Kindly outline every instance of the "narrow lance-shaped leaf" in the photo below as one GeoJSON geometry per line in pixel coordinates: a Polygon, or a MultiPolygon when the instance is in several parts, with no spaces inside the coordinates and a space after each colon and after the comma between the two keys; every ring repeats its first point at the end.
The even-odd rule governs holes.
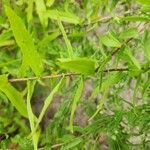
{"type": "Polygon", "coordinates": [[[27,17],[28,23],[32,20],[33,16],[33,4],[34,0],[28,0],[28,4],[27,13],[27,17]]]}
{"type": "Polygon", "coordinates": [[[47,6],[50,7],[54,4],[55,0],[47,0],[46,3],[47,6]]]}
{"type": "Polygon", "coordinates": [[[117,83],[123,78],[125,74],[123,73],[119,73],[121,72],[117,73],[114,73],[109,75],[107,79],[102,83],[101,87],[100,92],[104,92],[104,93],[101,100],[100,101],[97,107],[97,109],[90,119],[89,120],[93,119],[99,112],[103,107],[103,106],[107,99],[108,91],[109,93],[109,88],[113,86],[113,85],[117,83]]]}
{"type": "Polygon", "coordinates": [[[91,59],[87,58],[74,58],[70,59],[59,59],[60,62],[57,64],[61,67],[60,68],[71,71],[78,73],[84,74],[86,75],[90,75],[94,74],[95,70],[95,61],[91,59]]]}
{"type": "Polygon", "coordinates": [[[1,75],[0,78],[0,89],[8,98],[12,104],[18,111],[21,115],[27,118],[28,118],[28,115],[26,105],[23,98],[23,95],[18,91],[9,83],[6,75],[1,75]]]}
{"type": "Polygon", "coordinates": [[[5,10],[11,25],[11,29],[12,29],[14,36],[18,45],[21,49],[23,56],[23,61],[25,66],[30,66],[34,73],[38,76],[40,76],[43,70],[42,60],[35,47],[33,40],[31,36],[28,32],[25,26],[20,17],[19,18],[16,14],[10,7],[6,6],[5,5],[5,10]]]}
{"type": "Polygon", "coordinates": [[[150,0],[135,0],[138,2],[144,5],[150,5],[150,0]]]}
{"type": "Polygon", "coordinates": [[[126,62],[127,62],[129,68],[129,72],[131,76],[135,76],[139,74],[141,70],[141,66],[137,59],[133,56],[130,49],[128,48],[130,47],[126,47],[120,51],[119,56],[120,58],[126,62]]]}
{"type": "Polygon", "coordinates": [[[145,55],[149,62],[150,62],[150,31],[146,31],[145,33],[144,42],[143,41],[144,47],[144,51],[145,55]]]}
{"type": "Polygon", "coordinates": [[[59,150],[69,150],[75,148],[75,146],[76,146],[82,142],[83,142],[83,139],[81,138],[76,138],[66,144],[65,146],[61,146],[63,147],[59,150]]]}
{"type": "Polygon", "coordinates": [[[128,29],[127,29],[122,32],[121,33],[119,37],[122,39],[126,39],[133,38],[138,36],[138,32],[137,28],[130,28],[128,29]]]}
{"type": "Polygon", "coordinates": [[[84,84],[83,83],[83,79],[81,78],[78,85],[74,98],[72,104],[71,108],[71,112],[70,121],[69,128],[73,134],[73,125],[74,115],[79,101],[82,94],[84,84]]]}
{"type": "MultiPolygon", "coordinates": [[[[32,97],[32,93],[33,94],[36,81],[27,81],[27,87],[28,91],[27,96],[27,108],[29,119],[31,131],[31,133],[33,133],[33,132],[35,129],[35,117],[32,111],[31,102],[30,102],[32,97]]],[[[37,150],[38,140],[39,137],[38,136],[37,132],[33,134],[32,134],[32,138],[34,147],[34,150],[37,150]]]]}
{"type": "Polygon", "coordinates": [[[100,41],[103,42],[101,43],[108,47],[121,47],[121,43],[110,33],[108,35],[104,35],[100,37],[100,41]]]}
{"type": "Polygon", "coordinates": [[[128,16],[120,18],[120,21],[126,21],[139,22],[150,22],[150,17],[148,16],[128,16]]]}
{"type": "Polygon", "coordinates": [[[64,76],[54,88],[49,95],[45,100],[44,103],[44,105],[38,118],[37,123],[35,127],[35,129],[33,133],[35,132],[38,127],[38,126],[41,121],[43,117],[46,112],[47,108],[49,107],[52,102],[54,96],[58,91],[61,85],[64,78],[64,76]]]}
{"type": "Polygon", "coordinates": [[[44,0],[35,0],[36,8],[38,14],[42,25],[45,27],[47,27],[48,23],[48,19],[46,15],[45,16],[46,8],[44,0]]]}
{"type": "Polygon", "coordinates": [[[73,49],[69,40],[63,26],[60,20],[59,19],[58,17],[58,24],[61,31],[66,44],[68,52],[69,57],[72,58],[73,56],[73,49]]]}
{"type": "Polygon", "coordinates": [[[73,14],[68,12],[64,12],[56,10],[47,10],[45,14],[44,15],[51,19],[58,20],[59,17],[60,21],[61,21],[74,24],[80,24],[80,18],[73,14]]]}

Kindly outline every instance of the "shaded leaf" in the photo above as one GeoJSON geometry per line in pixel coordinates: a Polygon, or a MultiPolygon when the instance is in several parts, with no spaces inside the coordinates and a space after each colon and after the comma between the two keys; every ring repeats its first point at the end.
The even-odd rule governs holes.
{"type": "Polygon", "coordinates": [[[107,99],[108,91],[109,93],[109,88],[113,86],[113,85],[117,83],[123,78],[125,74],[123,73],[119,73],[121,72],[117,73],[114,73],[109,75],[107,79],[102,83],[100,91],[104,93],[101,99],[100,100],[99,105],[98,103],[97,109],[90,119],[89,120],[93,119],[99,112],[103,107],[103,106],[107,99]]]}
{"type": "Polygon", "coordinates": [[[43,117],[46,112],[47,109],[52,102],[54,96],[58,91],[61,85],[64,78],[64,76],[59,82],[50,93],[49,96],[45,99],[43,108],[42,109],[38,118],[37,123],[35,127],[35,129],[33,133],[35,132],[38,127],[39,123],[42,121],[43,117]]]}

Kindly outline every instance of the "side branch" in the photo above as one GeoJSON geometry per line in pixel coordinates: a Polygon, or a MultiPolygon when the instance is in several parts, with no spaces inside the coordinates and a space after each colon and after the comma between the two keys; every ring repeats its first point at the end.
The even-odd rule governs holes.
{"type": "MultiPolygon", "coordinates": [[[[14,82],[22,82],[30,80],[36,80],[40,79],[41,80],[50,79],[57,78],[65,76],[65,77],[69,77],[78,75],[82,75],[78,73],[65,73],[67,74],[62,74],[52,75],[40,77],[34,77],[20,78],[13,78],[8,80],[8,81],[13,83],[14,82]]],[[[121,72],[130,70],[127,68],[114,68],[112,69],[107,69],[103,71],[106,72],[118,72],[116,71],[120,72],[119,71],[121,72]]]]}

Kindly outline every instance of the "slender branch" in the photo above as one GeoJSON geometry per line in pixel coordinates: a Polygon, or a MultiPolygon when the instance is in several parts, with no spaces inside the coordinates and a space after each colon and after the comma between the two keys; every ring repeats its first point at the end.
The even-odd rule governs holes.
{"type": "MultiPolygon", "coordinates": [[[[50,79],[57,78],[65,76],[65,77],[69,77],[78,75],[82,75],[78,73],[67,73],[65,74],[61,74],[53,75],[38,77],[33,77],[19,78],[14,78],[7,80],[10,82],[22,82],[30,80],[35,80],[42,79],[40,80],[50,79]]],[[[117,72],[121,71],[124,72],[122,71],[127,71],[130,69],[126,68],[114,68],[112,69],[107,69],[103,71],[106,72],[116,72],[119,71],[117,72]]]]}
{"type": "MultiPolygon", "coordinates": [[[[64,77],[62,76],[68,77],[82,75],[79,73],[65,73],[67,74],[63,74],[51,75],[39,77],[32,77],[20,78],[16,78],[8,79],[8,81],[13,83],[14,82],[22,82],[30,80],[40,80],[38,79],[43,80],[50,79],[64,77]]],[[[129,68],[110,68],[112,69],[107,69],[102,71],[106,73],[107,72],[122,72],[129,71],[129,68]]],[[[147,71],[150,69],[150,67],[146,69],[148,70],[147,71]]],[[[143,71],[145,68],[142,68],[143,71]]]]}
{"type": "Polygon", "coordinates": [[[64,74],[61,74],[53,75],[38,77],[32,77],[22,78],[18,78],[10,79],[7,81],[12,82],[21,82],[31,80],[36,80],[40,79],[43,80],[48,79],[57,78],[65,76],[65,77],[69,76],[69,77],[77,75],[80,75],[77,73],[68,73],[64,74]]]}

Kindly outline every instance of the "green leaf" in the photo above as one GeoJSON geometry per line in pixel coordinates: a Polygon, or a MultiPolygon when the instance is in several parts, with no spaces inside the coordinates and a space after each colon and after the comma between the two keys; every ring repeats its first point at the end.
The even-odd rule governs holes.
{"type": "Polygon", "coordinates": [[[58,24],[61,31],[64,39],[67,46],[68,54],[71,59],[73,56],[73,49],[69,40],[67,36],[63,26],[60,20],[58,18],[58,24]]]}
{"type": "Polygon", "coordinates": [[[27,108],[29,119],[30,125],[32,136],[33,143],[34,147],[35,150],[37,150],[38,145],[38,141],[39,135],[37,132],[35,133],[32,132],[35,130],[35,117],[32,111],[31,102],[30,103],[33,94],[36,81],[27,81],[27,87],[28,91],[27,96],[27,108]]]}
{"type": "Polygon", "coordinates": [[[16,44],[14,43],[16,42],[12,39],[10,38],[13,36],[11,31],[7,30],[9,31],[2,32],[0,35],[0,47],[12,45],[16,44]]]}
{"type": "Polygon", "coordinates": [[[82,94],[84,84],[83,81],[82,76],[80,80],[81,81],[79,81],[77,89],[73,100],[71,108],[71,112],[70,119],[69,128],[73,134],[73,123],[75,111],[79,102],[80,98],[82,94]]]}
{"type": "Polygon", "coordinates": [[[83,141],[83,139],[81,138],[77,138],[75,139],[64,146],[59,150],[67,150],[72,149],[83,141]]]}
{"type": "Polygon", "coordinates": [[[30,66],[34,73],[38,76],[40,76],[43,70],[42,60],[35,47],[33,40],[31,36],[26,29],[26,28],[20,17],[19,18],[16,14],[10,7],[6,6],[5,5],[5,10],[11,25],[11,28],[13,32],[15,38],[18,45],[21,49],[21,51],[23,55],[23,62],[25,66],[30,66]]]}
{"type": "Polygon", "coordinates": [[[38,48],[44,47],[46,45],[50,44],[50,42],[56,39],[61,33],[58,31],[55,32],[49,35],[45,35],[43,39],[39,41],[38,46],[38,48]]]}
{"type": "Polygon", "coordinates": [[[79,24],[80,22],[80,18],[73,14],[69,12],[63,12],[56,10],[47,10],[45,14],[44,15],[51,19],[57,20],[60,19],[60,21],[61,21],[74,24],[79,24]]]}
{"type": "Polygon", "coordinates": [[[99,112],[103,107],[103,106],[107,99],[108,91],[109,93],[109,88],[113,86],[113,85],[117,83],[123,78],[125,74],[120,72],[118,73],[114,73],[109,75],[107,79],[103,82],[100,90],[101,92],[105,92],[104,93],[97,107],[97,109],[90,119],[89,120],[93,119],[99,112]]]}
{"type": "Polygon", "coordinates": [[[117,72],[119,73],[114,73],[109,75],[106,80],[105,79],[101,86],[101,90],[100,91],[102,92],[108,89],[112,86],[117,83],[123,78],[125,74],[123,73],[117,72]]]}
{"type": "Polygon", "coordinates": [[[55,0],[47,0],[46,2],[46,6],[50,7],[54,4],[55,0]]]}
{"type": "Polygon", "coordinates": [[[48,19],[46,15],[45,16],[46,8],[44,0],[35,0],[36,7],[37,13],[39,16],[41,24],[45,27],[47,27],[48,23],[48,19]]]}
{"type": "Polygon", "coordinates": [[[28,118],[28,115],[26,105],[23,98],[23,95],[18,91],[9,83],[6,75],[0,75],[0,89],[8,98],[12,104],[18,111],[21,115],[27,118],[28,118]]]}
{"type": "Polygon", "coordinates": [[[94,74],[95,70],[95,61],[91,59],[87,58],[75,58],[69,59],[65,58],[67,59],[59,59],[60,63],[57,64],[61,67],[60,68],[71,71],[78,73],[84,74],[86,75],[90,75],[94,74]]]}
{"type": "Polygon", "coordinates": [[[141,22],[150,22],[150,17],[148,16],[125,16],[127,17],[123,17],[122,16],[121,21],[127,21],[138,22],[136,21],[141,22]]]}
{"type": "Polygon", "coordinates": [[[127,62],[127,63],[129,67],[129,72],[131,76],[136,76],[140,73],[141,69],[141,65],[140,64],[137,60],[132,54],[130,49],[127,47],[122,51],[120,51],[119,56],[120,58],[126,62],[127,62]]]}
{"type": "Polygon", "coordinates": [[[141,12],[148,13],[150,12],[150,4],[149,6],[145,5],[144,4],[141,8],[141,12]]]}
{"type": "Polygon", "coordinates": [[[103,42],[101,43],[108,47],[121,47],[121,43],[110,33],[108,35],[104,35],[100,37],[100,41],[103,42]]]}
{"type": "Polygon", "coordinates": [[[144,5],[150,5],[150,0],[137,0],[138,2],[144,5]]]}
{"type": "Polygon", "coordinates": [[[27,14],[27,17],[28,23],[32,20],[33,16],[33,4],[34,0],[28,0],[27,14]]]}
{"type": "Polygon", "coordinates": [[[122,39],[126,39],[133,38],[138,36],[138,32],[137,28],[130,28],[128,29],[127,29],[122,32],[121,33],[119,37],[122,39]]]}
{"type": "Polygon", "coordinates": [[[149,62],[150,60],[150,31],[146,31],[145,33],[144,42],[143,40],[144,47],[144,51],[145,55],[149,62]]]}
{"type": "Polygon", "coordinates": [[[38,127],[40,122],[42,121],[43,117],[46,112],[47,109],[52,102],[53,100],[54,95],[57,93],[61,85],[64,78],[65,77],[63,77],[51,92],[47,98],[45,99],[43,108],[42,109],[38,118],[36,126],[34,132],[35,132],[38,127]]]}

